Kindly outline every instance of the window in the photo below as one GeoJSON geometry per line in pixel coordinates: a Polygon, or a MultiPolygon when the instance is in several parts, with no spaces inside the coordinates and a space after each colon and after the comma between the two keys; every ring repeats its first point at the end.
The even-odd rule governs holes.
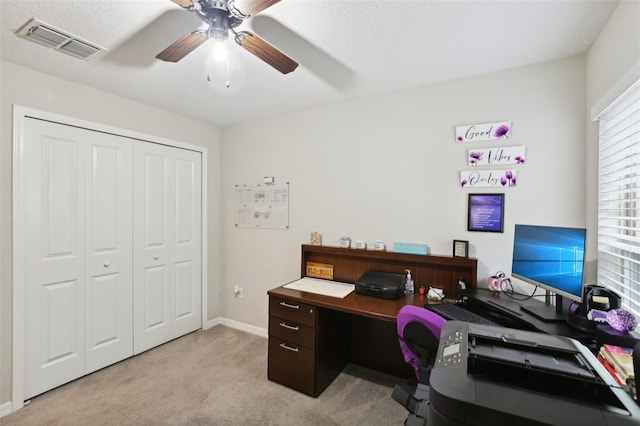
{"type": "Polygon", "coordinates": [[[599,188],[598,211],[598,283],[615,291],[622,296],[622,307],[640,317],[640,80],[611,104],[599,117],[599,188]]]}

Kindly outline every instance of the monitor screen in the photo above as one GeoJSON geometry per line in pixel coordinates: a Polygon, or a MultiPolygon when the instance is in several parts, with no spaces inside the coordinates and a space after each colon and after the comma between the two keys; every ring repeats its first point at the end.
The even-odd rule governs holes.
{"type": "Polygon", "coordinates": [[[582,293],[586,229],[577,228],[525,225],[515,225],[512,267],[512,273],[514,277],[535,285],[572,300],[581,301],[582,293]]]}

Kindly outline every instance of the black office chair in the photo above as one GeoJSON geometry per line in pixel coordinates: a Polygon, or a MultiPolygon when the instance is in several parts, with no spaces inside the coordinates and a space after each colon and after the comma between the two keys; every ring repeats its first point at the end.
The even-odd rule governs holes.
{"type": "Polygon", "coordinates": [[[439,343],[441,329],[446,320],[433,312],[417,306],[405,305],[399,312],[397,316],[397,328],[400,347],[406,362],[413,367],[416,378],[409,383],[394,386],[392,397],[410,412],[405,422],[406,426],[426,425],[428,413],[429,389],[429,377],[436,356],[439,343]]]}

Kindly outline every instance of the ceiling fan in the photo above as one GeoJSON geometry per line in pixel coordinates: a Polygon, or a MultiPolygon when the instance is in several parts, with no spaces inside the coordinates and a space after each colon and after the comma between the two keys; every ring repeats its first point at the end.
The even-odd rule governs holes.
{"type": "Polygon", "coordinates": [[[207,24],[207,29],[198,29],[180,38],[156,56],[157,59],[170,62],[178,62],[209,39],[220,40],[227,40],[232,31],[236,43],[277,70],[284,74],[294,71],[298,64],[271,45],[255,35],[247,31],[236,32],[235,28],[245,20],[255,15],[281,0],[242,0],[243,12],[235,6],[236,0],[170,0],[187,10],[194,13],[207,24]]]}

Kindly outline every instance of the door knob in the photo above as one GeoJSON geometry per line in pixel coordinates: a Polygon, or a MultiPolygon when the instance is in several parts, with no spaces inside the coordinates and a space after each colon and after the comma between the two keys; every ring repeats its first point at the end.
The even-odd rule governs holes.
{"type": "Polygon", "coordinates": [[[159,256],[159,254],[158,256],[157,254],[153,256],[154,260],[158,260],[159,256]]]}
{"type": "Polygon", "coordinates": [[[104,266],[105,268],[109,267],[110,264],[108,260],[104,262],[104,266]]]}

